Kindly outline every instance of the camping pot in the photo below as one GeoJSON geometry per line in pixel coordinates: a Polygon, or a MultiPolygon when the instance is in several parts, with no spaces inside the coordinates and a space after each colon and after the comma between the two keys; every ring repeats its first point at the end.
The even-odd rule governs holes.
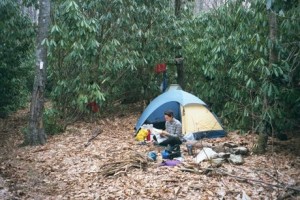
{"type": "Polygon", "coordinates": [[[187,147],[188,155],[193,156],[194,155],[193,150],[193,145],[191,144],[187,144],[186,147],[187,147]]]}

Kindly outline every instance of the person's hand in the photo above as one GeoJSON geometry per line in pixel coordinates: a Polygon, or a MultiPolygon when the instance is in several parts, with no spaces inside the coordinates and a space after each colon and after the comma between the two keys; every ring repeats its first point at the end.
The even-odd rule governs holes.
{"type": "Polygon", "coordinates": [[[168,132],[167,132],[163,130],[162,131],[160,134],[162,136],[168,136],[168,132]]]}

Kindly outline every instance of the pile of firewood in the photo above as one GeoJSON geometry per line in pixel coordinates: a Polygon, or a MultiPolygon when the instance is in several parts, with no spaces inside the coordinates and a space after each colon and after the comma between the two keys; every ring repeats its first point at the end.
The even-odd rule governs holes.
{"type": "Polygon", "coordinates": [[[122,160],[116,161],[107,163],[101,166],[100,170],[100,174],[106,177],[109,176],[114,176],[122,174],[126,174],[130,169],[137,168],[144,170],[145,170],[148,164],[147,158],[141,154],[136,152],[131,152],[122,160]]]}

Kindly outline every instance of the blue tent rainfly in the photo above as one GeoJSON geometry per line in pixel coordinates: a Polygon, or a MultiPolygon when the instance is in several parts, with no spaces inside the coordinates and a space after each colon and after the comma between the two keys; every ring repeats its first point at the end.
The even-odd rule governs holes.
{"type": "Polygon", "coordinates": [[[146,108],[138,120],[135,127],[136,131],[140,129],[143,124],[153,124],[153,127],[163,129],[164,127],[164,117],[163,113],[167,110],[172,110],[174,113],[175,118],[176,118],[182,122],[182,133],[186,135],[192,133],[195,139],[200,139],[206,137],[211,138],[218,137],[222,137],[226,135],[226,133],[223,128],[218,119],[208,108],[206,104],[200,99],[194,95],[182,90],[179,85],[171,85],[167,90],[167,91],[156,97],[146,108]]]}

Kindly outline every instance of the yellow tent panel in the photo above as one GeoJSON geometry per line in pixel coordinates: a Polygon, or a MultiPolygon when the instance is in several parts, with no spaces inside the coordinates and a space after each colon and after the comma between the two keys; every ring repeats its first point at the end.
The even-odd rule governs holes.
{"type": "Polygon", "coordinates": [[[182,122],[183,134],[206,131],[219,130],[223,130],[223,129],[220,124],[215,117],[205,106],[197,104],[190,104],[183,107],[181,107],[182,118],[182,122]]]}

